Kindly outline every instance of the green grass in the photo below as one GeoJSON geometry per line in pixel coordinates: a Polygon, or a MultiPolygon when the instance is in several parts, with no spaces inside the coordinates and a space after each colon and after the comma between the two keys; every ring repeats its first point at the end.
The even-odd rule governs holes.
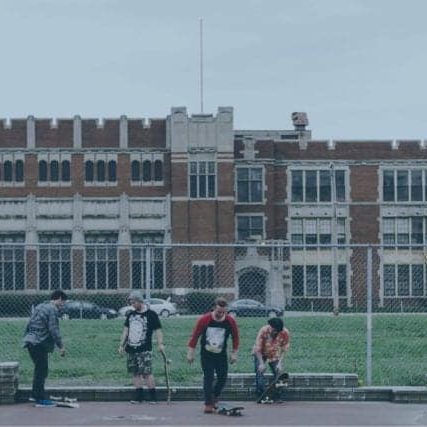
{"type": "MultiPolygon", "coordinates": [[[[291,349],[286,360],[286,370],[292,373],[311,373],[318,372],[357,373],[363,384],[366,374],[366,318],[362,315],[342,315],[337,317],[329,316],[306,316],[285,318],[285,323],[291,334],[291,349]]],[[[125,357],[119,357],[117,350],[123,323],[122,319],[109,320],[75,320],[61,321],[61,329],[67,351],[66,358],[60,358],[57,352],[51,357],[49,379],[49,384],[88,385],[103,384],[131,385],[130,378],[126,371],[125,357]]],[[[373,385],[424,385],[427,371],[427,318],[423,315],[378,315],[373,318],[373,385]]],[[[198,360],[190,367],[186,361],[187,341],[197,318],[176,317],[162,320],[168,357],[172,359],[171,374],[173,384],[200,384],[201,370],[198,360]]],[[[20,361],[20,384],[30,384],[33,367],[26,350],[20,347],[26,320],[0,320],[0,361],[20,361]]],[[[241,336],[241,344],[238,363],[230,368],[230,372],[253,372],[251,351],[257,331],[265,322],[264,318],[238,318],[241,336]]],[[[154,371],[158,385],[163,383],[163,368],[161,359],[155,350],[154,371]]]]}

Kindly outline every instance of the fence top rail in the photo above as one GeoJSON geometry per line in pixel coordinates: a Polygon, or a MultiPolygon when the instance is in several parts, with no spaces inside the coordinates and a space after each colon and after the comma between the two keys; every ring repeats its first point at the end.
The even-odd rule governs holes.
{"type": "Polygon", "coordinates": [[[339,249],[366,248],[370,248],[380,250],[404,249],[421,250],[427,251],[427,244],[385,244],[361,243],[339,244],[296,244],[285,242],[278,242],[266,241],[262,242],[212,243],[159,243],[151,242],[133,243],[125,244],[112,242],[100,243],[73,243],[67,242],[35,243],[13,242],[0,242],[0,249],[7,248],[18,248],[22,249],[31,248],[83,248],[87,247],[92,248],[102,247],[109,248],[165,248],[169,249],[176,248],[260,248],[283,249],[304,249],[308,250],[317,249],[331,249],[335,248],[339,249]]]}

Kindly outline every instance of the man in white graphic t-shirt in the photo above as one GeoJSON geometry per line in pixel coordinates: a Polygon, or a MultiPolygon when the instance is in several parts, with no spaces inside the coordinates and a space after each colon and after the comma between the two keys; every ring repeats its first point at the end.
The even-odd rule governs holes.
{"type": "Polygon", "coordinates": [[[152,336],[154,331],[156,337],[159,350],[164,352],[163,335],[159,318],[157,314],[145,306],[142,293],[138,291],[133,291],[129,296],[129,301],[134,309],[127,314],[119,347],[119,354],[127,353],[127,371],[133,375],[133,383],[136,389],[135,399],[130,403],[141,403],[144,399],[144,394],[143,385],[144,379],[148,390],[149,400],[156,403],[157,399],[154,378],[152,372],[152,336]]]}

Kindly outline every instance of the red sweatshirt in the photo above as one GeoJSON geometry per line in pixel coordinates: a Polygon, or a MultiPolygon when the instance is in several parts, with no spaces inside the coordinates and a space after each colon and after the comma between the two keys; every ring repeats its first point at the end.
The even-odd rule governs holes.
{"type": "Polygon", "coordinates": [[[231,333],[233,351],[237,351],[239,346],[239,334],[237,325],[235,319],[227,313],[223,321],[218,321],[213,318],[212,311],[201,316],[198,320],[187,346],[194,349],[200,336],[201,336],[201,346],[202,354],[207,353],[214,354],[225,353],[226,349],[227,339],[231,333]]]}

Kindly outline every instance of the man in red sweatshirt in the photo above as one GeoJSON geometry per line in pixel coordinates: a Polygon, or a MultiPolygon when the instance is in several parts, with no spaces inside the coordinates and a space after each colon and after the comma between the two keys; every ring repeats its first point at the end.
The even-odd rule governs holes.
{"type": "Polygon", "coordinates": [[[230,363],[236,363],[239,343],[239,334],[237,324],[233,317],[228,314],[227,309],[227,301],[223,298],[216,298],[213,310],[201,316],[198,320],[188,344],[188,350],[187,359],[190,364],[194,361],[194,353],[199,337],[201,337],[201,364],[204,378],[203,384],[205,404],[204,413],[213,413],[218,401],[221,392],[226,383],[228,370],[227,349],[227,341],[229,336],[232,335],[232,351],[230,354],[230,363]],[[216,374],[216,382],[214,386],[215,372],[216,374]]]}

